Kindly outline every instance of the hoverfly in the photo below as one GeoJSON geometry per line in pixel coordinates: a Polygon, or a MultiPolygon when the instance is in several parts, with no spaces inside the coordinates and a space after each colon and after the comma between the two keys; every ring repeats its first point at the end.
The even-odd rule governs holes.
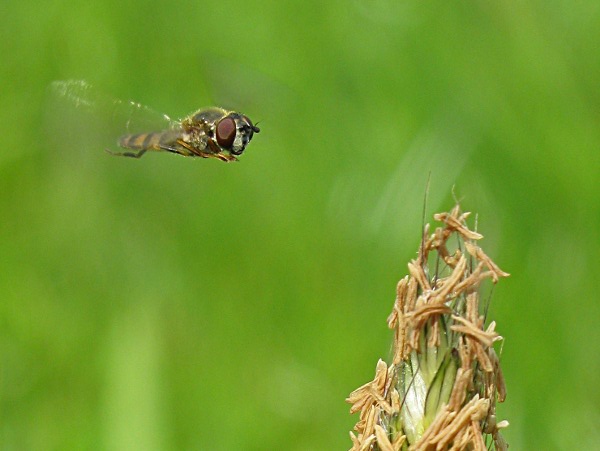
{"type": "Polygon", "coordinates": [[[201,109],[180,120],[172,120],[168,115],[159,115],[148,108],[135,102],[124,102],[101,95],[87,82],[81,80],[53,81],[52,88],[55,92],[77,108],[94,112],[98,110],[109,110],[111,116],[123,115],[125,133],[118,138],[117,144],[126,151],[105,150],[112,155],[140,158],[148,151],[165,151],[189,157],[214,158],[227,162],[237,161],[237,156],[242,154],[255,133],[261,131],[246,115],[216,107],[201,109]],[[146,124],[137,123],[140,116],[146,124]],[[153,118],[149,123],[148,117],[153,118]],[[134,128],[140,129],[134,132],[134,128]]]}

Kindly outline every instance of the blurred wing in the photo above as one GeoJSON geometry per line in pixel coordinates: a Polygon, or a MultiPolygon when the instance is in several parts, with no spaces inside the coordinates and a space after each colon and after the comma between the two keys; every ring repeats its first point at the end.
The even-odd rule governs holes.
{"type": "Polygon", "coordinates": [[[122,136],[127,134],[159,131],[175,127],[178,123],[170,118],[136,102],[119,100],[107,95],[84,80],[53,81],[50,85],[51,100],[48,115],[50,122],[49,131],[55,135],[56,141],[79,147],[89,147],[99,149],[109,148],[114,150],[118,148],[118,139],[122,136]]]}
{"type": "Polygon", "coordinates": [[[235,62],[212,54],[203,64],[202,71],[209,87],[209,91],[215,104],[230,110],[240,111],[248,115],[256,122],[272,122],[275,118],[288,115],[290,111],[296,111],[301,103],[301,97],[288,86],[269,75],[258,71],[246,65],[235,62]]]}

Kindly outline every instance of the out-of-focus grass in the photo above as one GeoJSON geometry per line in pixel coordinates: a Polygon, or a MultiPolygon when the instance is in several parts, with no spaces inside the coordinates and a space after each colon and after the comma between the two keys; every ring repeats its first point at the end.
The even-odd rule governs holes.
{"type": "Polygon", "coordinates": [[[1,127],[4,141],[0,155],[0,369],[0,439],[3,449],[339,449],[350,445],[346,432],[354,422],[344,401],[351,389],[370,378],[376,359],[389,348],[391,337],[382,325],[392,304],[395,284],[420,237],[422,199],[429,171],[433,178],[428,213],[450,207],[453,185],[465,208],[477,212],[490,255],[513,276],[495,292],[492,313],[506,342],[502,359],[508,386],[508,401],[499,413],[512,421],[505,437],[517,449],[592,449],[600,443],[595,424],[600,393],[595,383],[599,369],[589,350],[598,340],[597,272],[599,204],[599,8],[594,1],[465,4],[376,1],[328,2],[205,2],[189,4],[102,1],[43,4],[7,1],[0,36],[1,127]],[[84,78],[121,98],[131,98],[177,117],[214,102],[244,111],[262,127],[239,163],[231,165],[153,154],[138,161],[109,157],[89,130],[75,129],[48,106],[47,86],[53,79],[84,78]],[[364,327],[373,331],[365,341],[364,327]]]}

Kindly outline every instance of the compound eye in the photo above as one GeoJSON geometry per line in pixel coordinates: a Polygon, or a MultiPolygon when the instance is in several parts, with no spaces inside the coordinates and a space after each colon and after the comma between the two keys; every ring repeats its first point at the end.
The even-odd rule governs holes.
{"type": "Polygon", "coordinates": [[[226,117],[219,122],[216,129],[216,137],[218,145],[226,149],[230,149],[233,144],[234,140],[236,136],[236,125],[234,120],[230,117],[226,117]]]}

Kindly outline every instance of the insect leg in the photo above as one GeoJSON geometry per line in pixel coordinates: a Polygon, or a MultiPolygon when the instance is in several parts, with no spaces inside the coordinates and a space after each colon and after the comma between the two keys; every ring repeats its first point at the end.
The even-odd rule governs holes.
{"type": "Polygon", "coordinates": [[[210,156],[213,157],[225,162],[229,162],[238,161],[238,160],[235,156],[231,155],[226,155],[222,153],[218,153],[220,154],[214,154],[210,156]]]}
{"type": "Polygon", "coordinates": [[[176,148],[176,147],[164,145],[158,145],[155,149],[162,150],[177,154],[184,156],[189,156],[189,155],[181,150],[176,148]]]}
{"type": "Polygon", "coordinates": [[[147,150],[148,149],[142,149],[137,152],[115,152],[108,149],[105,149],[106,152],[114,156],[120,156],[136,158],[141,158],[143,155],[147,150]]]}
{"type": "Polygon", "coordinates": [[[212,151],[212,152],[207,154],[206,158],[216,158],[220,160],[225,162],[238,161],[236,157],[232,155],[228,155],[223,153],[213,140],[209,140],[207,144],[212,151]]]}
{"type": "MultiPolygon", "coordinates": [[[[189,152],[185,154],[187,156],[198,156],[204,158],[208,158],[213,156],[213,154],[211,153],[205,152],[197,147],[195,147],[184,141],[180,139],[176,141],[180,146],[188,151],[189,152]]],[[[183,152],[182,155],[184,155],[184,154],[183,152]]]]}

